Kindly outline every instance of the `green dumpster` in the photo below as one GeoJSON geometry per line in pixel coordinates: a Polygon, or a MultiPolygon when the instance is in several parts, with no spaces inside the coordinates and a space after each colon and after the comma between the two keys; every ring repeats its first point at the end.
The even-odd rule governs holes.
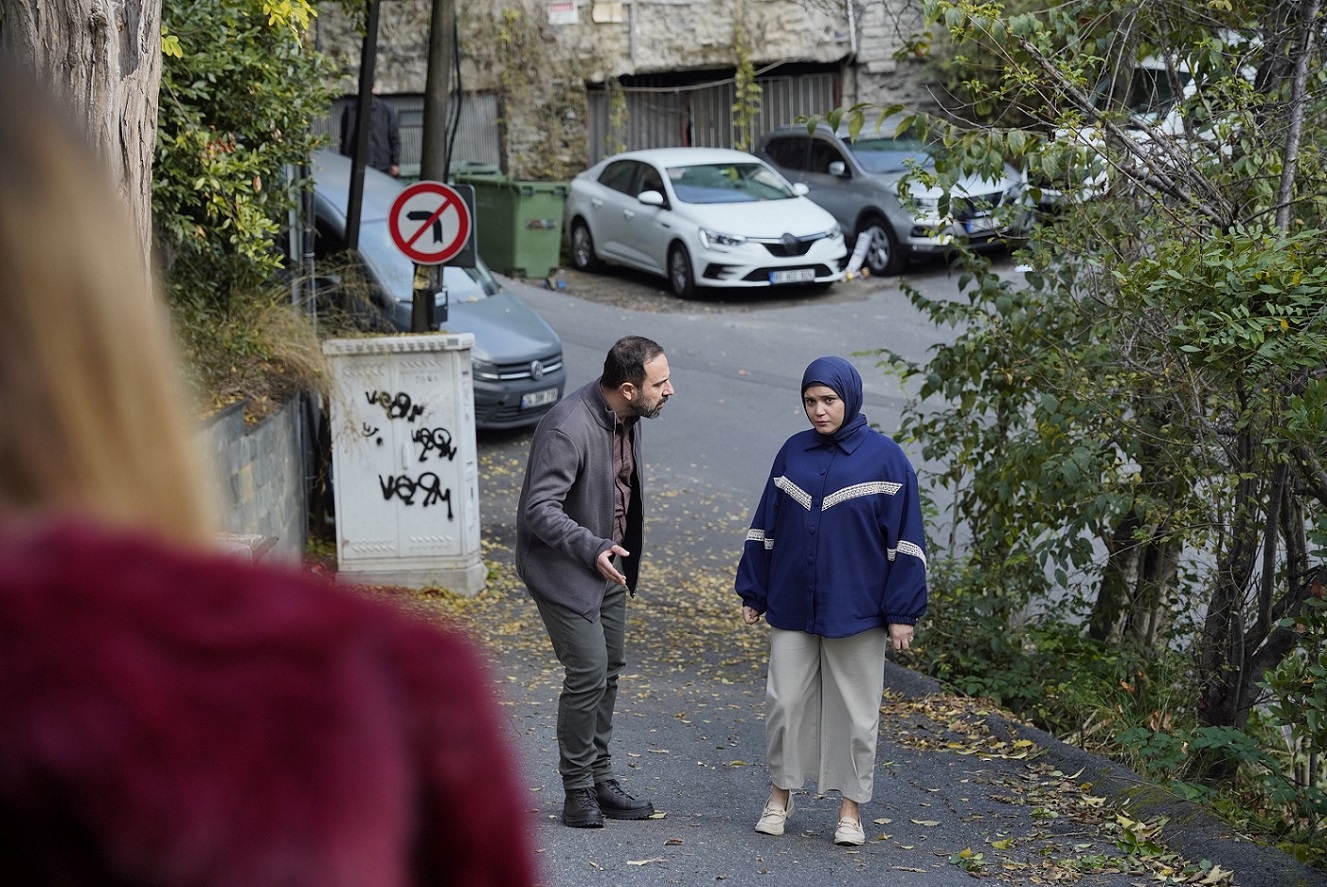
{"type": "Polygon", "coordinates": [[[454,183],[470,185],[474,188],[478,251],[488,265],[500,273],[527,278],[546,278],[559,267],[562,235],[562,220],[567,189],[566,183],[516,180],[506,176],[459,171],[453,177],[454,183]]]}
{"type": "Polygon", "coordinates": [[[500,167],[496,164],[463,160],[452,163],[450,170],[452,182],[459,183],[461,177],[473,176],[496,177],[501,175],[500,167]]]}

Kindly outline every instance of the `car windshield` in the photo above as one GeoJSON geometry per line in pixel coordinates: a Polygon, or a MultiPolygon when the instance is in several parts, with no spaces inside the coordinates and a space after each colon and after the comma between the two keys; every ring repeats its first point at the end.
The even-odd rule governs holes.
{"type": "MultiPolygon", "coordinates": [[[[393,243],[386,220],[361,222],[359,250],[365,261],[374,269],[381,284],[392,297],[399,300],[408,300],[412,294],[415,266],[393,243]]],[[[473,301],[498,293],[502,288],[487,267],[480,262],[476,268],[467,269],[451,266],[445,267],[443,279],[450,302],[473,301]]]]}
{"type": "Polygon", "coordinates": [[[736,162],[667,167],[666,173],[678,200],[685,203],[704,204],[735,203],[787,199],[797,196],[781,177],[763,164],[736,162]]]}
{"type": "Polygon", "coordinates": [[[1113,79],[1104,79],[1097,85],[1092,97],[1092,105],[1099,110],[1123,107],[1130,115],[1148,119],[1158,119],[1165,116],[1182,98],[1184,89],[1193,77],[1186,71],[1177,69],[1175,73],[1180,91],[1176,92],[1169,73],[1159,61],[1148,64],[1142,64],[1113,79]]]}
{"type": "Polygon", "coordinates": [[[863,168],[870,173],[890,173],[901,172],[917,167],[929,167],[932,163],[931,155],[925,143],[918,139],[910,138],[859,138],[855,141],[844,141],[863,168]]]}

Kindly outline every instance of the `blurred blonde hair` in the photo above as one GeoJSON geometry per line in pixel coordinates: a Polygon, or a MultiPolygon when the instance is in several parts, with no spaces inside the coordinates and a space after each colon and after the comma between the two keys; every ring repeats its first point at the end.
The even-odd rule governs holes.
{"type": "Polygon", "coordinates": [[[144,265],[144,254],[104,168],[77,132],[54,111],[54,106],[15,65],[0,56],[0,514],[40,516],[77,514],[115,525],[145,527],[178,542],[206,544],[214,530],[210,478],[203,474],[194,425],[184,407],[180,366],[174,352],[166,309],[144,265]]]}

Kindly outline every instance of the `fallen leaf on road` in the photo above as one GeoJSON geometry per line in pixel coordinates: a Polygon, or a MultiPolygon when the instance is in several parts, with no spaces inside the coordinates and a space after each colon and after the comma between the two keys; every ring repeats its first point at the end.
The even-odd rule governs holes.
{"type": "Polygon", "coordinates": [[[1209,873],[1196,883],[1207,885],[1228,884],[1233,877],[1233,871],[1223,869],[1220,865],[1214,865],[1209,873]]]}
{"type": "Polygon", "coordinates": [[[640,860],[628,860],[626,864],[630,866],[642,866],[654,863],[662,863],[668,861],[664,858],[660,857],[659,858],[655,858],[640,860]]]}

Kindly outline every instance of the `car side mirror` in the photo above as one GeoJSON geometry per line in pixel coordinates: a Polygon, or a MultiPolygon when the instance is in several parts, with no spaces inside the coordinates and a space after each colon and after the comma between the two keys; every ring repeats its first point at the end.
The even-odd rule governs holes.
{"type": "Polygon", "coordinates": [[[828,166],[828,171],[829,175],[837,177],[847,177],[847,168],[845,162],[840,160],[836,160],[831,162],[828,166]]]}
{"type": "Polygon", "coordinates": [[[792,185],[793,192],[798,196],[808,196],[810,188],[803,182],[797,182],[792,185]]]}
{"type": "Polygon", "coordinates": [[[636,195],[639,202],[645,205],[659,207],[663,207],[665,203],[664,197],[661,192],[654,190],[646,190],[636,195]]]}

